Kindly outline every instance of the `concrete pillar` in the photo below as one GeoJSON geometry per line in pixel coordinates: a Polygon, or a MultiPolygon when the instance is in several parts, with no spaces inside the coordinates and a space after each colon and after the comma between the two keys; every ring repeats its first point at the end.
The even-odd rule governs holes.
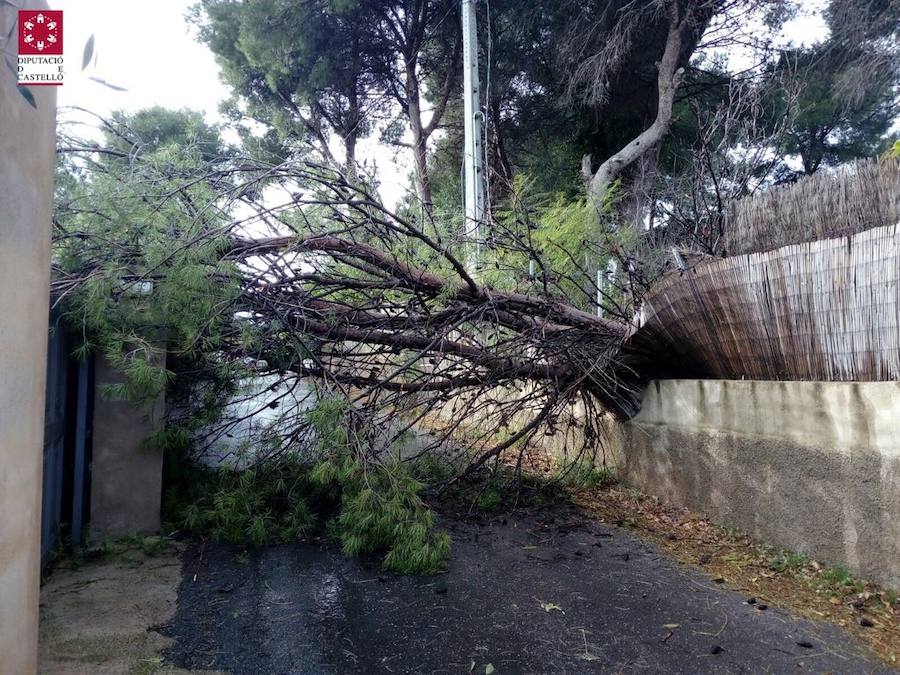
{"type": "Polygon", "coordinates": [[[103,396],[103,386],[123,382],[123,375],[111,366],[105,358],[98,355],[95,370],[95,392],[91,472],[91,508],[90,527],[92,539],[97,541],[129,534],[154,534],[159,532],[162,483],[162,451],[145,445],[146,439],[163,428],[165,400],[163,393],[154,400],[137,405],[121,400],[109,400],[103,396]]]}
{"type": "MultiPolygon", "coordinates": [[[[23,675],[36,672],[40,559],[41,478],[48,332],[50,232],[55,158],[56,87],[32,87],[37,107],[32,107],[18,91],[12,74],[4,66],[0,67],[0,675],[23,675]]],[[[0,35],[6,36],[15,16],[15,8],[0,2],[0,35]]]]}

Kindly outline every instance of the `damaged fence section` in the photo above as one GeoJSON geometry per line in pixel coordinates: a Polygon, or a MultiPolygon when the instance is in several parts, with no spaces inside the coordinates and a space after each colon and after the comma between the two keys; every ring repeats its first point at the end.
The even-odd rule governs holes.
{"type": "Polygon", "coordinates": [[[636,352],[668,353],[672,358],[656,361],[654,377],[694,377],[731,379],[854,381],[887,381],[900,379],[900,226],[895,224],[840,237],[786,246],[770,251],[704,262],[681,273],[668,276],[645,300],[641,326],[629,342],[636,352]]]}

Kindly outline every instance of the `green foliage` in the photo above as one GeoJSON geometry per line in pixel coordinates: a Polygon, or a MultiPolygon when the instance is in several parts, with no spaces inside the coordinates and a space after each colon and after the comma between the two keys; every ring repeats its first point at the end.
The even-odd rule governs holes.
{"type": "Polygon", "coordinates": [[[49,574],[56,568],[63,565],[72,568],[78,568],[88,561],[95,561],[99,559],[117,558],[138,550],[148,557],[155,557],[174,550],[175,546],[173,540],[164,536],[148,536],[137,534],[131,534],[111,539],[107,539],[98,544],[92,543],[90,530],[85,537],[86,541],[81,547],[73,548],[60,544],[52,550],[46,566],[42,573],[49,574]]]}
{"type": "Polygon", "coordinates": [[[202,160],[234,154],[232,150],[223,144],[218,127],[206,124],[202,113],[188,109],[174,110],[156,106],[129,113],[118,111],[113,113],[109,121],[116,133],[106,132],[106,146],[131,156],[106,158],[108,163],[121,162],[129,165],[134,156],[151,155],[166,147],[174,147],[181,151],[197,152],[202,160]]]}
{"type": "MultiPolygon", "coordinates": [[[[554,270],[561,270],[571,266],[572,262],[571,256],[585,249],[585,242],[597,237],[600,223],[597,213],[585,197],[569,201],[562,195],[557,195],[538,212],[538,225],[534,233],[534,239],[546,259],[554,270]]],[[[583,264],[583,260],[577,260],[578,264],[583,264]]]]}
{"type": "Polygon", "coordinates": [[[126,535],[115,539],[104,541],[101,545],[90,552],[93,557],[112,557],[121,555],[129,550],[140,549],[146,556],[157,556],[166,551],[172,546],[172,541],[164,537],[158,536],[126,535]]]}
{"type": "Polygon", "coordinates": [[[806,564],[808,560],[807,556],[789,551],[782,551],[773,557],[769,564],[770,569],[780,573],[799,568],[806,564]]]}
{"type": "Polygon", "coordinates": [[[385,552],[384,567],[398,572],[427,574],[442,571],[449,556],[450,542],[447,533],[434,533],[434,514],[419,497],[423,486],[412,478],[400,464],[394,464],[389,469],[379,468],[363,473],[357,463],[345,461],[337,463],[327,461],[319,464],[311,475],[312,480],[323,488],[338,488],[341,492],[340,511],[331,528],[348,556],[365,553],[385,552]]]}
{"type": "Polygon", "coordinates": [[[185,530],[195,535],[207,535],[217,540],[235,544],[246,543],[259,546],[269,543],[299,540],[316,526],[316,520],[303,494],[303,471],[296,463],[286,460],[264,469],[239,471],[223,468],[207,482],[207,493],[185,507],[182,514],[182,524],[185,530]]]}
{"type": "Polygon", "coordinates": [[[811,174],[822,167],[833,166],[855,159],[880,154],[891,147],[887,134],[895,122],[900,105],[897,95],[900,73],[897,68],[898,9],[894,3],[873,3],[864,7],[842,7],[844,0],[832,0],[825,13],[831,32],[828,40],[812,46],[785,51],[771,70],[773,80],[786,79],[799,85],[795,94],[792,87],[783,88],[765,102],[772,123],[777,125],[789,106],[794,108],[796,116],[779,150],[784,154],[799,156],[804,174],[811,174]]]}
{"type": "Polygon", "coordinates": [[[346,555],[385,552],[383,563],[386,568],[403,573],[432,574],[443,569],[449,556],[450,542],[448,535],[434,532],[434,515],[421,498],[423,486],[403,463],[392,460],[386,464],[374,464],[364,467],[350,451],[346,429],[348,407],[345,401],[338,399],[322,399],[308,415],[320,441],[321,449],[326,458],[316,464],[309,475],[311,483],[326,493],[339,496],[339,512],[330,525],[330,531],[340,542],[346,555]]]}
{"type": "Polygon", "coordinates": [[[208,168],[204,157],[227,154],[215,128],[205,125],[198,113],[155,108],[130,115],[116,113],[107,132],[109,147],[128,156],[105,156],[97,162],[65,158],[58,173],[53,258],[58,277],[85,276],[86,280],[62,298],[66,320],[85,339],[80,351],[99,350],[126,377],[124,383],[108,388],[106,394],[136,400],[151,398],[173,381],[174,373],[166,370],[166,350],[184,360],[211,362],[233,320],[227,309],[238,293],[238,270],[220,256],[227,243],[214,236],[226,217],[217,209],[207,208],[218,198],[221,187],[203,179],[208,168]]]}
{"type": "Polygon", "coordinates": [[[307,420],[316,432],[320,451],[344,454],[348,451],[348,429],[344,423],[350,407],[349,402],[342,398],[334,397],[323,397],[318,400],[313,408],[306,413],[307,420]]]}
{"type": "Polygon", "coordinates": [[[323,528],[338,542],[346,555],[381,554],[385,568],[401,573],[428,574],[444,569],[450,552],[450,538],[444,533],[435,531],[434,515],[421,498],[423,486],[401,462],[363,464],[352,454],[347,422],[349,407],[345,399],[323,398],[307,415],[317,434],[320,460],[309,466],[289,455],[263,464],[258,468],[239,471],[224,467],[218,471],[196,467],[184,455],[190,450],[183,433],[161,435],[157,440],[168,449],[168,467],[165,510],[172,528],[181,528],[196,536],[208,536],[223,542],[259,546],[271,543],[297,541],[323,528]]]}
{"type": "Polygon", "coordinates": [[[442,495],[442,499],[448,506],[463,509],[466,513],[474,511],[490,514],[513,511],[521,507],[537,507],[565,502],[570,499],[570,493],[562,483],[553,476],[540,475],[530,472],[519,472],[513,467],[500,465],[490,469],[483,469],[472,474],[464,480],[454,482],[442,495]]]}
{"type": "Polygon", "coordinates": [[[855,577],[847,570],[841,567],[833,567],[823,571],[821,577],[821,582],[823,587],[831,590],[842,591],[862,592],[865,587],[865,582],[855,577]]]}
{"type": "Polygon", "coordinates": [[[504,501],[502,495],[497,489],[489,488],[482,491],[477,498],[476,505],[479,510],[487,512],[499,511],[503,506],[504,501]]]}
{"type": "Polygon", "coordinates": [[[607,466],[603,465],[599,466],[588,458],[563,467],[558,470],[558,480],[565,486],[571,488],[585,488],[589,489],[604,488],[614,485],[617,481],[615,472],[607,466]]]}
{"type": "Polygon", "coordinates": [[[332,131],[342,138],[363,138],[372,130],[372,114],[381,102],[370,88],[375,77],[373,60],[377,52],[366,33],[372,25],[363,20],[361,3],[354,0],[329,0],[313,3],[299,3],[288,0],[261,0],[251,3],[238,3],[220,0],[203,0],[194,7],[195,18],[203,25],[200,36],[216,56],[222,68],[225,81],[233,88],[235,99],[229,109],[247,141],[253,136],[242,122],[247,116],[267,126],[271,132],[269,147],[277,154],[296,153],[313,126],[303,123],[301,109],[314,109],[315,125],[325,132],[332,131]]]}
{"type": "MultiPolygon", "coordinates": [[[[508,195],[495,214],[495,219],[501,229],[517,232],[530,243],[540,261],[540,275],[545,274],[560,290],[566,302],[582,308],[592,308],[595,302],[594,270],[606,270],[609,260],[631,253],[641,242],[641,235],[631,227],[616,224],[618,204],[624,193],[619,180],[612,184],[599,207],[585,195],[573,197],[562,192],[543,194],[537,190],[535,181],[520,173],[510,183],[508,195]]],[[[529,261],[520,250],[510,251],[498,247],[489,253],[484,280],[498,288],[521,286],[529,269],[529,261]]],[[[621,293],[609,287],[610,302],[617,302],[621,293]]]]}
{"type": "Polygon", "coordinates": [[[414,462],[411,468],[413,476],[420,482],[429,485],[441,484],[451,478],[458,470],[454,463],[444,456],[438,453],[427,453],[414,462]]]}

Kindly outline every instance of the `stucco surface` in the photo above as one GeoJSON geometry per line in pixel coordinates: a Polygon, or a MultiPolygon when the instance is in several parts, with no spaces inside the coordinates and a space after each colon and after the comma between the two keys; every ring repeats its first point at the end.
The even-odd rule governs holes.
{"type": "Polygon", "coordinates": [[[162,478],[162,452],[144,442],[163,426],[164,398],[162,393],[157,399],[136,405],[124,400],[113,400],[103,395],[104,386],[121,382],[124,376],[111,367],[105,358],[97,357],[95,376],[96,388],[94,409],[91,490],[91,534],[96,539],[104,539],[132,533],[151,534],[158,532],[160,527],[161,482],[162,478]]]}
{"type": "MultiPolygon", "coordinates": [[[[36,670],[42,451],[48,328],[49,262],[50,230],[55,152],[55,117],[56,93],[53,87],[33,87],[37,108],[30,106],[17,90],[10,71],[0,67],[0,269],[0,461],[0,594],[0,675],[30,674],[36,670]]],[[[6,35],[15,10],[0,3],[0,34],[6,35]]]]}
{"type": "Polygon", "coordinates": [[[756,537],[848,569],[894,588],[900,588],[900,383],[823,383],[701,380],[674,380],[651,383],[645,393],[641,413],[626,425],[623,478],[640,489],[707,514],[715,522],[744,529],[756,537]]]}

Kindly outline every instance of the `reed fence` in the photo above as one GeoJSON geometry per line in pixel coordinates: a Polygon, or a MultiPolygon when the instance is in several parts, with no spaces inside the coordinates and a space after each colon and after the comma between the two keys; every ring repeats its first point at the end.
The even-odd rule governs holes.
{"type": "Polygon", "coordinates": [[[725,224],[727,254],[735,255],[772,250],[788,245],[854,234],[870,229],[900,223],[900,160],[888,158],[875,158],[856,162],[835,172],[821,172],[794,183],[769,189],[752,198],[734,201],[726,213],[725,224]]]}
{"type": "MultiPolygon", "coordinates": [[[[774,250],[707,261],[679,274],[665,277],[643,303],[641,326],[630,339],[626,349],[649,365],[643,369],[650,377],[700,377],[738,379],[856,381],[900,380],[900,226],[895,223],[840,237],[787,245],[774,250]]],[[[848,219],[843,225],[855,227],[848,219]]],[[[789,222],[781,211],[782,222],[789,222]]]]}

